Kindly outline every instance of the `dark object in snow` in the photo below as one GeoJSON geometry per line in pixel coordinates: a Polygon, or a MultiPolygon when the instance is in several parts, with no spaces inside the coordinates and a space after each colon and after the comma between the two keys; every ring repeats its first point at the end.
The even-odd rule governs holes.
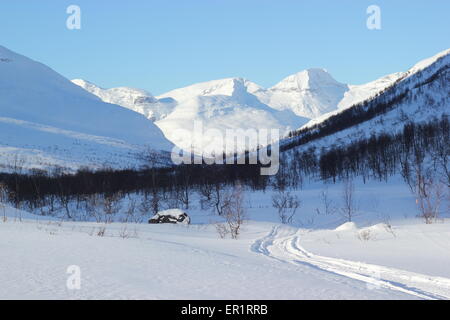
{"type": "Polygon", "coordinates": [[[149,224],[160,224],[164,223],[177,224],[190,224],[190,217],[183,211],[179,209],[168,209],[170,210],[161,211],[159,212],[155,215],[149,220],[149,224]]]}

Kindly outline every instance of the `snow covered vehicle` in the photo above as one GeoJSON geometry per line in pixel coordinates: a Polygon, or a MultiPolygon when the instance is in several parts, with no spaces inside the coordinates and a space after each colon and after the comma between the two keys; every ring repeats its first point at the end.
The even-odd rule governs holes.
{"type": "Polygon", "coordinates": [[[160,211],[149,220],[149,224],[159,224],[163,223],[180,224],[190,224],[190,218],[187,213],[179,209],[170,209],[168,210],[160,211]]]}

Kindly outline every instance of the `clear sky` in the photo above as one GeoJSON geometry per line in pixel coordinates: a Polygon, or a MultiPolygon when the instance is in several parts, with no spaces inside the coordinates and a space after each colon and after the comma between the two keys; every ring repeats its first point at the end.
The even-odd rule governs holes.
{"type": "Polygon", "coordinates": [[[142,88],[156,94],[198,82],[229,77],[244,77],[266,87],[271,86],[286,76],[311,67],[326,68],[338,81],[354,84],[364,83],[389,73],[406,70],[418,61],[450,47],[450,1],[446,0],[275,0],[78,0],[18,0],[10,1],[2,0],[0,4],[0,44],[12,50],[42,62],[69,78],[83,78],[104,87],[127,86],[142,88]],[[81,30],[66,29],[67,7],[73,3],[81,8],[81,30]],[[381,30],[368,30],[366,8],[374,3],[381,8],[381,30]]]}

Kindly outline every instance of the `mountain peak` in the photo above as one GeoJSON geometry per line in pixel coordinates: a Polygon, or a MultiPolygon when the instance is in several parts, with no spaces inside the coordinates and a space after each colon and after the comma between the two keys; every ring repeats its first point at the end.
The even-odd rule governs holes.
{"type": "Polygon", "coordinates": [[[175,102],[170,98],[160,100],[154,97],[152,94],[145,90],[127,87],[119,87],[107,89],[104,89],[88,81],[80,79],[75,79],[71,81],[77,85],[96,96],[105,102],[118,105],[144,115],[144,116],[153,121],[160,120],[165,117],[171,112],[175,102]]]}
{"type": "Polygon", "coordinates": [[[227,78],[209,81],[198,83],[170,91],[157,97],[160,99],[169,97],[179,102],[189,100],[194,97],[203,96],[232,96],[245,91],[252,93],[262,89],[260,86],[242,77],[230,77],[232,78],[227,78]]]}
{"type": "Polygon", "coordinates": [[[313,89],[313,90],[321,87],[334,86],[345,87],[346,85],[338,82],[329,74],[327,70],[320,68],[310,68],[289,76],[284,79],[273,87],[270,89],[279,90],[300,90],[300,91],[313,89]]]}
{"type": "Polygon", "coordinates": [[[150,98],[154,102],[156,102],[156,100],[151,93],[145,90],[136,88],[128,87],[118,87],[107,89],[106,89],[95,84],[89,81],[81,79],[73,79],[72,82],[90,92],[96,94],[92,91],[113,92],[119,92],[125,95],[141,96],[146,98],[150,98]]]}
{"type": "Polygon", "coordinates": [[[88,91],[92,91],[92,89],[102,89],[103,91],[103,88],[101,88],[93,83],[85,80],[83,79],[73,79],[72,82],[73,83],[84,89],[88,91]]]}

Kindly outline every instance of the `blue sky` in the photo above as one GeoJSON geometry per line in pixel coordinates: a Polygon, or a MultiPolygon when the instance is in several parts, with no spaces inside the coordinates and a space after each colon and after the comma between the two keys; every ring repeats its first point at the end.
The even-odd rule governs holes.
{"type": "Polygon", "coordinates": [[[450,47],[450,1],[442,0],[411,1],[401,0],[307,0],[176,0],[130,0],[126,1],[110,0],[42,0],[38,1],[17,0],[0,2],[0,44],[48,65],[68,78],[84,78],[104,87],[127,86],[142,88],[156,94],[197,82],[236,76],[243,77],[267,87],[296,72],[313,67],[325,67],[338,81],[354,84],[364,83],[389,73],[405,70],[418,61],[450,47]],[[71,4],[79,5],[82,11],[82,29],[74,31],[66,29],[66,8],[71,4]],[[374,3],[381,8],[382,30],[368,30],[366,8],[374,3]]]}

